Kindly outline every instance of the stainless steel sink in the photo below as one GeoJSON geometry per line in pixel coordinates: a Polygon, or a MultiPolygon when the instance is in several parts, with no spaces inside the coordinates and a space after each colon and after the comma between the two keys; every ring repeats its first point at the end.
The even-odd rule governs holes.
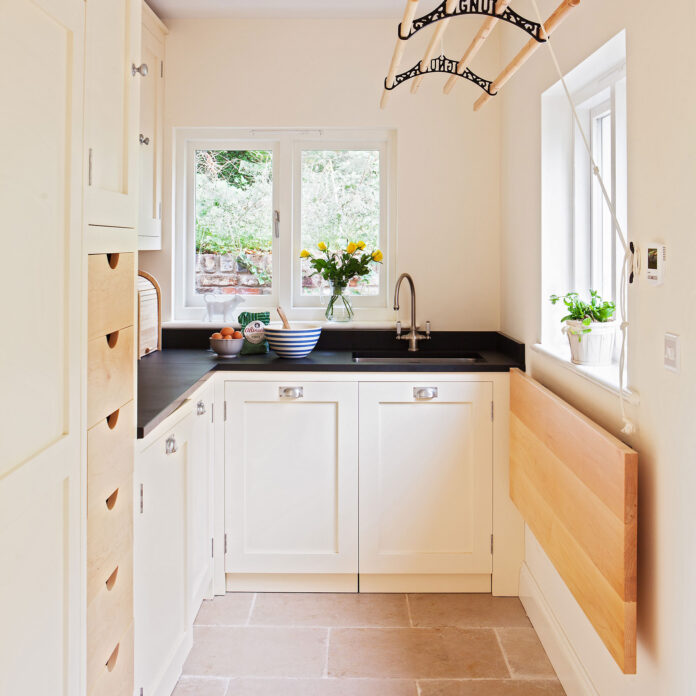
{"type": "Polygon", "coordinates": [[[484,358],[478,353],[446,352],[425,351],[412,353],[401,350],[402,351],[357,351],[353,353],[353,361],[362,364],[418,364],[472,364],[485,362],[484,358]]]}

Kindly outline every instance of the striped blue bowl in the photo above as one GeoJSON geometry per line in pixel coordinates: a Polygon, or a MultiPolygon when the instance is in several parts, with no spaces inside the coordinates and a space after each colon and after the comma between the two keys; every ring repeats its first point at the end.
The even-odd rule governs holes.
{"type": "Polygon", "coordinates": [[[306,324],[299,322],[293,322],[290,329],[269,326],[265,327],[264,332],[270,348],[281,358],[302,358],[307,356],[315,347],[321,332],[321,327],[315,324],[306,324]]]}

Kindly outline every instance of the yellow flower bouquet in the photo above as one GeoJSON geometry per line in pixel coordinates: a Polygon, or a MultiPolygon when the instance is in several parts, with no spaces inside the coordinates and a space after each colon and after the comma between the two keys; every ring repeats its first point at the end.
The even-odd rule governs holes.
{"type": "Polygon", "coordinates": [[[371,264],[383,262],[383,254],[378,248],[371,252],[365,250],[366,244],[362,241],[348,243],[345,249],[331,250],[325,242],[319,242],[318,247],[321,254],[315,256],[306,249],[302,250],[300,257],[308,260],[314,271],[311,275],[319,275],[332,286],[332,295],[325,316],[331,321],[349,321],[353,315],[353,311],[349,301],[344,292],[349,282],[354,278],[368,275],[371,271],[371,264]]]}

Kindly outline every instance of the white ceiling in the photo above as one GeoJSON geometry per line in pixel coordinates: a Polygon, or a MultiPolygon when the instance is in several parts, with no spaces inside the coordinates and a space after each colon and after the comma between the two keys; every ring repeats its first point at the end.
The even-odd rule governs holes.
{"type": "Polygon", "coordinates": [[[338,18],[361,17],[399,17],[403,12],[406,0],[146,0],[161,18],[250,17],[281,17],[285,18],[332,17],[338,18]]]}

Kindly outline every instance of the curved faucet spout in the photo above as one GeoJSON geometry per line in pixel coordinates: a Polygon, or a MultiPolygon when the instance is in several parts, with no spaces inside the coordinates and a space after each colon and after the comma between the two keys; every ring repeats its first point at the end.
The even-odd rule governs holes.
{"type": "Polygon", "coordinates": [[[400,288],[403,280],[406,279],[409,283],[411,294],[411,323],[409,332],[405,336],[401,336],[400,323],[397,321],[397,340],[409,340],[409,352],[418,351],[418,340],[430,339],[430,323],[427,321],[427,330],[426,335],[419,334],[417,330],[416,321],[416,296],[415,285],[411,276],[407,273],[402,273],[399,277],[396,283],[394,298],[394,310],[399,311],[399,302],[400,288]]]}
{"type": "Polygon", "coordinates": [[[415,286],[412,277],[407,273],[402,273],[397,280],[395,288],[394,303],[394,310],[397,311],[400,309],[399,302],[400,289],[402,281],[406,279],[409,284],[411,292],[411,325],[413,329],[415,326],[415,313],[416,297],[415,286]]]}

